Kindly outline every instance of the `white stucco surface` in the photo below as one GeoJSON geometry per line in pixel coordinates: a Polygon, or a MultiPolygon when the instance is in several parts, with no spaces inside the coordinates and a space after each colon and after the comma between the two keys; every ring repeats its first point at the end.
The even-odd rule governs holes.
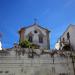
{"type": "Polygon", "coordinates": [[[33,35],[33,42],[32,43],[40,45],[40,48],[43,48],[48,49],[48,43],[47,39],[49,39],[47,37],[48,33],[47,35],[46,30],[41,28],[36,25],[29,27],[25,29],[25,35],[24,33],[25,39],[28,39],[28,34],[31,32],[33,35]],[[40,35],[43,36],[43,43],[39,43],[39,37],[38,36],[40,35]],[[35,30],[37,30],[37,33],[34,33],[35,30]],[[41,34],[42,34],[43,35],[41,35],[41,34]]]}
{"type": "Polygon", "coordinates": [[[68,28],[61,37],[61,39],[65,38],[65,41],[68,42],[69,42],[67,39],[67,34],[69,31],[70,37],[70,42],[74,50],[75,50],[75,25],[70,25],[68,28]]]}

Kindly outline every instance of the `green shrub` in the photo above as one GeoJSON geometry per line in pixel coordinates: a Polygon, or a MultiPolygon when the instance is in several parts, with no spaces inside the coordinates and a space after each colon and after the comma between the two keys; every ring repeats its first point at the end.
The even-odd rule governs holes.
{"type": "Polygon", "coordinates": [[[28,40],[23,40],[25,41],[20,41],[19,44],[21,47],[22,48],[29,48],[31,44],[30,43],[28,40]]]}
{"type": "Polygon", "coordinates": [[[38,49],[39,47],[40,46],[36,44],[32,44],[27,40],[23,40],[25,41],[20,41],[19,44],[21,48],[29,48],[38,49]]]}

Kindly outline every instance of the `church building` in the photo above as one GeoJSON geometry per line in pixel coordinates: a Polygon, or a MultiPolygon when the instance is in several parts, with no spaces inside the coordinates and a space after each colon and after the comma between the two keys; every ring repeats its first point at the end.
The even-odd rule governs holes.
{"type": "Polygon", "coordinates": [[[19,39],[20,41],[24,41],[22,40],[29,39],[27,40],[31,42],[30,43],[39,45],[39,48],[42,49],[50,49],[50,40],[49,36],[50,32],[48,29],[44,28],[39,25],[35,23],[36,24],[31,25],[27,27],[24,27],[19,30],[19,37],[20,35],[19,39]]]}

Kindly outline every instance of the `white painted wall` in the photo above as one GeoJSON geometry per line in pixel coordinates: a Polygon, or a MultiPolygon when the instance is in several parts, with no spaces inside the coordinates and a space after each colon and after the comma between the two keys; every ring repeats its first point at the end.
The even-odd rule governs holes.
{"type": "Polygon", "coordinates": [[[41,46],[41,48],[46,48],[47,50],[47,35],[46,30],[45,30],[41,28],[36,25],[33,26],[28,28],[26,28],[25,33],[25,37],[26,39],[28,35],[31,31],[34,36],[33,37],[33,43],[37,44],[41,46]],[[40,34],[40,30],[44,36],[43,39],[43,43],[39,43],[39,39],[38,35],[40,34]],[[38,33],[36,34],[35,35],[34,30],[38,30],[38,33]]]}
{"type": "Polygon", "coordinates": [[[61,40],[64,36],[66,42],[68,42],[67,37],[67,32],[71,33],[70,34],[70,41],[73,48],[75,51],[75,25],[71,25],[70,27],[69,25],[68,31],[67,29],[63,35],[62,34],[61,40]]]}

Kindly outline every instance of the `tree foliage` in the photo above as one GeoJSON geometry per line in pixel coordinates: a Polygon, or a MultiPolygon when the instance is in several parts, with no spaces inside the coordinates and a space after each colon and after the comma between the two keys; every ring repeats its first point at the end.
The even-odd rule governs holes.
{"type": "Polygon", "coordinates": [[[21,47],[22,48],[29,48],[31,44],[30,43],[28,40],[23,40],[25,41],[20,41],[19,44],[21,47]]]}
{"type": "Polygon", "coordinates": [[[29,48],[38,49],[39,47],[39,45],[31,43],[27,40],[23,40],[25,41],[20,41],[19,44],[21,48],[29,48]]]}

